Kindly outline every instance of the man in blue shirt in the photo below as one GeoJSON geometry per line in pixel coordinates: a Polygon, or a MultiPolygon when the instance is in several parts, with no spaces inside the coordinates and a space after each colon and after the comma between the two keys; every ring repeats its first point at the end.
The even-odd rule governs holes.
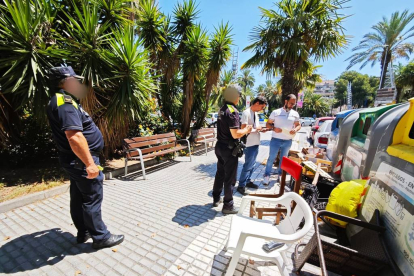
{"type": "Polygon", "coordinates": [[[85,243],[89,238],[93,239],[93,248],[97,249],[114,246],[123,242],[124,236],[111,234],[102,220],[101,207],[103,196],[103,181],[104,177],[99,162],[99,155],[104,146],[102,134],[89,115],[77,101],[86,96],[87,89],[79,81],[82,77],[76,75],[72,67],[55,67],[50,70],[49,78],[51,83],[51,88],[57,92],[50,100],[47,110],[47,114],[54,138],[59,151],[59,159],[62,166],[69,175],[70,179],[70,206],[72,219],[78,231],[77,238],[78,243],[85,243]]]}

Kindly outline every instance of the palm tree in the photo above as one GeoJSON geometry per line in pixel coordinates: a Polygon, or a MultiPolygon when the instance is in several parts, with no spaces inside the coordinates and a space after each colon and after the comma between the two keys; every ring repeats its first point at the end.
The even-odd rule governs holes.
{"type": "Polygon", "coordinates": [[[183,85],[184,101],[182,109],[182,117],[181,132],[184,138],[189,134],[191,119],[191,111],[193,107],[194,91],[195,82],[201,79],[205,69],[205,65],[208,60],[208,37],[205,31],[201,27],[200,25],[195,25],[188,31],[186,40],[185,40],[182,54],[183,60],[182,70],[183,74],[183,85]]]}
{"type": "Polygon", "coordinates": [[[2,86],[3,97],[8,103],[13,104],[12,109],[22,111],[24,107],[30,109],[36,118],[43,122],[45,121],[46,115],[44,111],[50,97],[47,78],[47,71],[55,64],[60,61],[67,55],[67,51],[59,49],[54,36],[52,27],[56,22],[56,8],[52,2],[44,0],[36,1],[15,0],[15,1],[4,0],[4,5],[0,5],[0,82],[2,86]]]}
{"type": "Polygon", "coordinates": [[[231,54],[232,37],[231,33],[232,29],[227,22],[226,24],[221,23],[218,28],[215,28],[215,32],[210,42],[209,57],[208,66],[207,71],[205,76],[206,82],[204,90],[204,98],[205,105],[203,115],[199,117],[197,122],[194,128],[197,129],[202,127],[210,105],[210,100],[211,94],[213,87],[217,85],[219,80],[220,72],[223,67],[230,58],[231,54]]]}
{"type": "Polygon", "coordinates": [[[409,90],[411,91],[411,95],[407,95],[407,98],[411,97],[409,96],[414,96],[414,60],[404,66],[400,63],[396,66],[395,75],[396,75],[395,80],[397,90],[398,94],[397,98],[397,102],[401,101],[405,95],[405,90],[409,90]]]}
{"type": "Polygon", "coordinates": [[[239,75],[238,80],[239,85],[241,86],[243,91],[246,92],[248,87],[249,88],[250,88],[254,86],[255,79],[254,76],[251,71],[246,69],[241,71],[241,75],[239,75]]]}
{"type": "Polygon", "coordinates": [[[414,51],[414,43],[406,41],[414,36],[414,26],[409,26],[414,18],[414,14],[405,9],[402,13],[396,12],[392,14],[390,19],[383,17],[382,21],[371,27],[375,31],[364,35],[363,39],[358,46],[352,49],[355,53],[349,58],[350,62],[347,68],[347,70],[357,64],[362,63],[360,67],[361,68],[365,67],[370,62],[372,67],[379,61],[381,65],[381,78],[380,87],[383,87],[389,63],[398,58],[404,58],[408,59],[410,54],[414,51]]]}
{"type": "Polygon", "coordinates": [[[68,35],[68,41],[67,48],[70,52],[70,61],[76,61],[76,69],[85,77],[84,81],[88,88],[88,92],[87,97],[81,100],[83,108],[92,114],[96,114],[97,109],[101,109],[102,105],[97,97],[94,87],[100,87],[104,79],[110,70],[103,55],[105,47],[107,47],[108,34],[112,22],[108,21],[102,24],[99,5],[91,4],[83,1],[80,7],[73,3],[73,14],[65,13],[68,20],[66,23],[68,27],[66,34],[68,35]]]}
{"type": "Polygon", "coordinates": [[[295,75],[309,71],[310,64],[310,60],[318,61],[327,59],[341,53],[347,42],[347,38],[343,32],[342,23],[345,17],[339,14],[344,3],[349,2],[346,0],[328,0],[324,1],[294,0],[283,0],[275,4],[278,10],[273,10],[261,8],[262,16],[262,25],[254,28],[251,38],[253,42],[242,51],[247,51],[252,50],[255,54],[243,64],[242,68],[260,67],[262,72],[272,76],[282,75],[281,79],[283,98],[292,93],[297,95],[301,88],[295,85],[296,80],[295,75]]]}
{"type": "Polygon", "coordinates": [[[127,136],[129,127],[134,121],[144,119],[142,115],[148,114],[150,100],[150,96],[155,90],[155,85],[149,73],[150,68],[148,58],[148,52],[143,49],[141,40],[136,39],[134,29],[132,25],[127,25],[121,30],[113,31],[113,36],[109,43],[110,47],[109,51],[105,51],[105,59],[111,69],[111,77],[106,78],[107,88],[107,93],[110,98],[106,105],[106,110],[104,120],[108,122],[110,127],[104,127],[104,133],[109,133],[109,145],[117,146],[120,140],[127,136]]]}
{"type": "Polygon", "coordinates": [[[306,114],[307,116],[311,116],[314,114],[318,115],[316,116],[321,116],[325,115],[329,112],[330,106],[326,100],[321,95],[311,92],[305,91],[303,109],[303,113],[302,115],[306,114]]]}

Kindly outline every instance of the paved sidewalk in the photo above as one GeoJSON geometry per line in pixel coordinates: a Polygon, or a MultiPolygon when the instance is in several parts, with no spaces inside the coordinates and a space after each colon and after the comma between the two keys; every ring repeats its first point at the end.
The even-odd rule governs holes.
{"type": "MultiPolygon", "coordinates": [[[[223,250],[232,216],[222,216],[220,207],[212,208],[211,190],[216,169],[216,158],[212,149],[207,156],[201,154],[193,157],[193,162],[188,162],[188,158],[181,157],[150,170],[147,181],[142,180],[139,174],[133,174],[125,179],[105,181],[104,186],[103,218],[111,232],[126,234],[124,243],[114,248],[96,251],[91,248],[91,243],[76,245],[76,230],[71,221],[69,210],[69,194],[64,194],[8,212],[0,214],[0,274],[27,275],[223,275],[230,258],[223,250]]],[[[275,264],[251,259],[241,258],[235,275],[280,275],[275,264]]],[[[268,152],[269,135],[265,136],[260,149],[258,160],[265,160],[268,152]]],[[[264,166],[259,164],[254,174],[255,183],[261,183],[264,166]]],[[[273,182],[265,190],[262,186],[259,192],[272,193],[279,187],[273,182]]],[[[235,193],[235,203],[240,205],[240,195],[235,193]]],[[[307,265],[305,270],[319,271],[307,265]]],[[[239,174],[243,162],[239,162],[239,174]]]]}

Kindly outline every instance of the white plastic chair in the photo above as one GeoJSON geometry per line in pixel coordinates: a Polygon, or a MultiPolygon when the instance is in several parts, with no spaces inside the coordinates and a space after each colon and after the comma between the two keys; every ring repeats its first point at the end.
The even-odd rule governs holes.
{"type": "Polygon", "coordinates": [[[305,200],[299,195],[293,192],[289,192],[278,198],[269,198],[249,196],[244,196],[238,214],[233,216],[229,236],[226,247],[227,250],[233,250],[232,258],[225,276],[232,276],[234,272],[241,254],[256,257],[261,259],[275,261],[282,275],[289,276],[287,269],[287,258],[286,251],[296,242],[303,238],[311,229],[313,225],[313,218],[311,209],[305,200]],[[282,204],[287,210],[286,217],[276,226],[270,221],[247,217],[242,215],[244,210],[248,206],[250,201],[261,202],[275,204],[282,204]],[[270,240],[285,243],[282,247],[269,253],[261,249],[265,242],[270,240]],[[305,225],[299,230],[297,230],[303,218],[305,219],[305,225]],[[291,205],[292,201],[297,202],[292,213],[291,205]]]}

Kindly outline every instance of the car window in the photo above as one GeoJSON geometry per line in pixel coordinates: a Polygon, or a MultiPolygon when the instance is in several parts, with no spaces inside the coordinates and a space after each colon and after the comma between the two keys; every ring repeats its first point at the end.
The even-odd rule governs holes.
{"type": "Polygon", "coordinates": [[[217,118],[218,118],[218,114],[214,114],[214,117],[217,118]]]}
{"type": "Polygon", "coordinates": [[[325,121],[320,120],[318,123],[318,126],[321,126],[325,121]]]}
{"type": "Polygon", "coordinates": [[[318,132],[330,132],[330,129],[332,125],[332,120],[328,120],[330,121],[324,121],[318,130],[318,132]]]}

